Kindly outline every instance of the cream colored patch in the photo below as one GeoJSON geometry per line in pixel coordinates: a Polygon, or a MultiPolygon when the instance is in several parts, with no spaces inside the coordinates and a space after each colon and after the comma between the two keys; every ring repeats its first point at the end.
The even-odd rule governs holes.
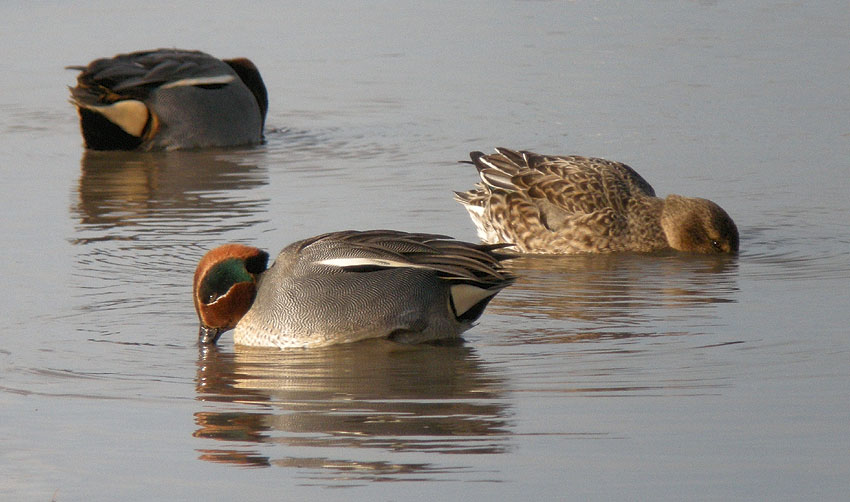
{"type": "Polygon", "coordinates": [[[198,78],[183,79],[168,83],[160,86],[160,89],[165,89],[189,86],[212,85],[217,85],[230,83],[232,81],[236,78],[234,75],[222,75],[218,76],[198,78]]]}
{"type": "Polygon", "coordinates": [[[500,243],[500,238],[493,228],[491,223],[487,221],[484,212],[484,208],[480,206],[466,205],[465,206],[476,229],[477,235],[482,242],[489,243],[500,243]]]}
{"type": "Polygon", "coordinates": [[[450,287],[450,293],[455,309],[456,315],[460,316],[482,300],[488,297],[495,295],[497,291],[492,291],[471,285],[467,284],[460,284],[450,287]]]}
{"type": "Polygon", "coordinates": [[[88,106],[78,103],[77,105],[100,114],[129,134],[137,137],[141,136],[148,121],[149,113],[147,106],[140,101],[134,100],[122,100],[107,106],[88,106]]]}
{"type": "Polygon", "coordinates": [[[464,206],[468,211],[473,218],[477,217],[481,219],[484,215],[485,207],[471,204],[464,204],[464,206]]]}

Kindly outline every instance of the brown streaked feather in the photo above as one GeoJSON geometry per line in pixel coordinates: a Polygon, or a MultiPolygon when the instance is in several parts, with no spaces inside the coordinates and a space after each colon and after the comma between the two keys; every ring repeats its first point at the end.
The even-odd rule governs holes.
{"type": "Polygon", "coordinates": [[[512,242],[520,252],[557,252],[562,253],[589,252],[625,248],[629,227],[630,205],[635,198],[654,197],[654,190],[642,177],[627,165],[602,159],[577,156],[550,156],[499,147],[496,154],[487,155],[474,151],[469,156],[479,172],[481,182],[470,191],[457,193],[455,199],[468,207],[484,242],[512,242]]]}

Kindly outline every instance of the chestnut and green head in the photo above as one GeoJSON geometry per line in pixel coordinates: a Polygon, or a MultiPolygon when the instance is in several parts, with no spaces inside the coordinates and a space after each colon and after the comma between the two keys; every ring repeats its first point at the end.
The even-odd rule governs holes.
{"type": "Polygon", "coordinates": [[[236,244],[226,244],[211,250],[200,260],[194,276],[193,289],[194,304],[200,322],[199,339],[200,344],[214,344],[223,332],[233,328],[250,308],[256,295],[258,277],[266,270],[269,254],[257,248],[236,244]]]}
{"type": "Polygon", "coordinates": [[[677,195],[670,195],[664,199],[664,206],[661,217],[661,224],[671,248],[681,251],[711,254],[719,254],[723,253],[734,254],[738,252],[739,246],[739,236],[737,228],[730,216],[718,205],[707,199],[685,197],[677,195]]]}

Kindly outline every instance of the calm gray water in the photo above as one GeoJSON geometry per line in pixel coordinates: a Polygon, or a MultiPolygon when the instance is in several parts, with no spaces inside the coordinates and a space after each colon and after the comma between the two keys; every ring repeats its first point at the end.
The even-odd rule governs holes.
{"type": "Polygon", "coordinates": [[[850,8],[844,0],[813,2],[577,2],[499,0],[486,2],[212,3],[200,10],[194,2],[3,2],[0,128],[3,289],[0,305],[0,500],[497,500],[835,500],[847,497],[850,455],[850,8]],[[511,266],[522,279],[499,296],[460,347],[401,347],[381,342],[288,353],[238,348],[226,335],[217,350],[199,351],[191,293],[193,267],[206,249],[229,240],[250,243],[274,252],[296,239],[335,229],[389,227],[475,239],[473,227],[450,193],[475,183],[475,171],[455,162],[494,145],[605,157],[630,163],[662,193],[711,197],[733,215],[743,234],[739,257],[618,256],[517,259],[511,266]],[[84,153],[66,87],[76,76],[62,67],[121,52],[161,46],[201,49],[222,57],[250,56],[263,72],[272,99],[265,146],[247,149],[159,154],[84,153]]]}

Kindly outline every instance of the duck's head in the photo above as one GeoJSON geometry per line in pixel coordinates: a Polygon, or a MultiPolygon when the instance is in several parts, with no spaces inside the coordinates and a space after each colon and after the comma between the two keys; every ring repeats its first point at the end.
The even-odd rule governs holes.
{"type": "Polygon", "coordinates": [[[269,257],[267,253],[257,248],[236,244],[227,244],[208,251],[199,263],[194,276],[193,289],[194,304],[200,321],[199,340],[200,344],[214,344],[223,332],[235,327],[237,323],[250,308],[254,300],[257,288],[257,280],[260,274],[266,270],[269,257]]]}
{"type": "Polygon", "coordinates": [[[664,206],[661,217],[661,224],[667,238],[670,247],[679,251],[714,254],[723,253],[733,254],[738,252],[739,244],[739,236],[737,228],[730,216],[719,206],[710,200],[670,195],[664,199],[664,206]]]}

